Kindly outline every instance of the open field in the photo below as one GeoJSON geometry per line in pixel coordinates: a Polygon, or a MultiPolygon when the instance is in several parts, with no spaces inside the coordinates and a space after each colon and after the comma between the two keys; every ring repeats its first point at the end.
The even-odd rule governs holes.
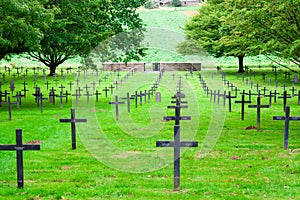
{"type": "MultiPolygon", "coordinates": [[[[119,199],[125,198],[134,199],[258,199],[266,198],[273,199],[293,199],[299,197],[299,122],[291,122],[289,150],[283,150],[283,139],[284,121],[272,121],[272,116],[283,115],[281,99],[273,103],[271,109],[262,109],[261,131],[244,129],[249,126],[256,126],[256,109],[246,109],[245,120],[240,120],[240,105],[233,103],[232,112],[228,112],[228,104],[225,109],[221,104],[212,103],[201,87],[196,72],[193,77],[183,78],[183,88],[189,108],[183,109],[182,114],[192,116],[192,121],[182,121],[182,140],[195,140],[199,142],[199,148],[183,148],[181,160],[181,192],[172,192],[173,182],[172,148],[155,148],[155,140],[172,140],[172,127],[174,123],[162,121],[163,116],[174,114],[172,110],[167,108],[176,89],[179,74],[185,75],[185,72],[177,72],[177,78],[172,78],[173,72],[165,72],[157,90],[162,93],[162,103],[156,103],[154,97],[136,108],[132,99],[131,113],[127,113],[125,105],[120,105],[120,121],[115,121],[114,106],[108,104],[117,95],[124,97],[128,92],[148,90],[159,74],[150,72],[142,73],[137,72],[124,83],[112,96],[109,91],[107,99],[102,91],[97,104],[92,96],[88,105],[84,96],[80,98],[77,108],[73,96],[73,102],[64,103],[61,110],[57,99],[55,106],[45,101],[43,114],[30,94],[34,93],[32,74],[27,77],[28,96],[23,100],[20,109],[13,106],[12,121],[8,120],[7,108],[4,104],[0,109],[1,144],[15,144],[15,128],[23,128],[23,143],[40,143],[41,151],[24,151],[25,189],[16,189],[16,167],[15,152],[1,151],[0,183],[1,187],[0,198],[7,199],[119,199]],[[59,123],[59,118],[70,118],[70,107],[76,107],[76,118],[88,118],[88,123],[78,123],[78,145],[76,150],[71,150],[70,124],[59,123]]],[[[212,80],[212,71],[202,71],[202,75],[211,89],[229,89],[221,84],[221,76],[215,72],[212,80]]],[[[280,85],[277,89],[274,84],[270,85],[262,80],[261,72],[257,72],[255,79],[252,75],[252,81],[282,94],[284,78],[283,72],[277,76],[280,85]]],[[[225,78],[241,89],[251,89],[242,80],[241,75],[238,80],[234,71],[228,70],[225,78]]],[[[60,84],[67,85],[70,81],[75,82],[74,76],[70,74],[65,81],[59,76],[60,81],[56,87],[53,77],[46,78],[58,92],[60,84]]],[[[103,77],[108,74],[109,79],[96,87],[99,91],[113,84],[114,75],[104,71],[99,77],[103,77]]],[[[293,116],[299,116],[300,110],[296,97],[288,101],[293,116]]],[[[40,74],[37,84],[47,94],[45,82],[40,74]]],[[[9,83],[12,78],[7,75],[2,90],[9,89],[9,83]]],[[[19,77],[15,82],[17,91],[22,89],[22,81],[19,77]]],[[[263,97],[262,104],[268,104],[268,97],[263,97]]],[[[274,78],[269,68],[267,79],[274,78]]],[[[84,87],[83,74],[80,78],[84,87]]],[[[121,77],[125,77],[125,72],[121,72],[121,77]]],[[[292,83],[286,81],[290,89],[292,83]]],[[[249,74],[244,76],[250,80],[249,74]]],[[[90,78],[86,83],[94,80],[90,78]]]]}
{"type": "MultiPolygon", "coordinates": [[[[0,151],[0,199],[46,199],[205,199],[300,199],[300,175],[300,130],[299,121],[290,121],[289,149],[284,150],[283,145],[284,121],[274,121],[272,116],[284,116],[282,99],[272,100],[272,106],[261,110],[261,130],[256,130],[256,109],[245,108],[245,120],[241,120],[241,105],[233,102],[240,99],[242,90],[258,93],[254,85],[258,84],[262,95],[262,88],[267,86],[268,92],[276,90],[282,95],[286,83],[288,94],[292,94],[292,86],[293,72],[288,79],[283,71],[277,71],[277,78],[270,67],[272,63],[264,57],[245,58],[245,62],[255,73],[236,74],[237,58],[207,58],[213,69],[220,65],[226,74],[226,80],[238,88],[237,98],[232,100],[232,113],[228,111],[228,98],[224,108],[222,97],[219,103],[213,102],[213,98],[204,91],[198,77],[200,73],[210,90],[230,91],[233,96],[235,91],[223,83],[221,73],[214,70],[195,71],[193,76],[185,76],[186,72],[166,71],[162,77],[156,91],[140,105],[135,106],[135,100],[130,100],[131,110],[128,114],[126,100],[120,98],[125,97],[128,91],[132,96],[137,92],[149,91],[159,76],[159,72],[137,72],[125,78],[128,72],[121,71],[120,76],[115,72],[103,71],[98,73],[89,71],[89,75],[85,78],[83,70],[77,74],[77,66],[81,65],[81,58],[76,58],[67,62],[57,70],[57,85],[54,77],[43,76],[41,69],[37,74],[36,84],[41,90],[45,97],[49,98],[49,90],[53,87],[57,95],[61,89],[60,85],[64,86],[63,90],[75,95],[79,87],[83,90],[77,106],[75,97],[69,96],[68,104],[64,97],[61,109],[58,96],[54,105],[47,100],[43,102],[43,114],[33,95],[35,91],[33,67],[41,64],[16,55],[10,62],[0,62],[0,80],[2,93],[6,90],[13,96],[24,88],[23,82],[26,82],[27,95],[19,109],[12,104],[12,120],[8,119],[8,109],[5,103],[0,108],[0,144],[16,144],[16,128],[22,128],[24,144],[40,144],[40,151],[24,151],[24,168],[25,184],[24,189],[17,189],[16,168],[16,153],[12,151],[0,151]],[[181,191],[173,191],[173,148],[156,148],[156,140],[173,140],[173,129],[174,121],[163,120],[164,116],[174,116],[174,110],[166,107],[171,105],[172,96],[176,93],[180,74],[182,77],[183,91],[188,108],[182,109],[181,115],[191,116],[191,120],[181,121],[181,140],[198,141],[199,148],[181,148],[181,191]],[[72,151],[70,123],[59,123],[60,118],[70,118],[70,108],[76,108],[76,118],[86,118],[88,123],[77,123],[77,149],[72,151]],[[14,78],[17,68],[12,69],[10,73],[3,68],[13,61],[18,67],[23,66],[29,67],[28,76],[23,78],[24,70],[14,78]],[[116,95],[126,104],[119,105],[119,120],[116,122],[116,107],[108,103],[115,101],[116,95]],[[115,79],[121,84],[106,96],[104,89],[115,85],[115,79]],[[155,92],[161,92],[161,102],[155,102],[155,92]],[[89,86],[89,94],[94,94],[88,101],[85,86],[89,86]],[[10,84],[14,79],[15,92],[10,92],[10,84]],[[101,93],[97,103],[95,94],[97,90],[101,93]],[[72,72],[66,73],[66,67],[73,67],[72,72]],[[267,74],[264,82],[263,73],[267,74]],[[97,83],[93,89],[93,82],[97,83]],[[61,68],[64,74],[59,73],[61,68]],[[70,83],[74,84],[71,90],[70,83]]],[[[184,39],[183,32],[180,28],[188,17],[195,13],[195,8],[181,7],[183,8],[156,10],[139,10],[155,39],[146,42],[151,52],[143,62],[170,61],[184,61],[188,59],[176,54],[174,47],[175,38],[184,39]],[[157,39],[163,34],[162,40],[157,39]]],[[[292,116],[300,116],[300,109],[297,96],[287,100],[292,116]]],[[[265,96],[260,99],[264,105],[269,103],[269,98],[265,96]]],[[[300,90],[299,82],[294,84],[295,94],[300,90]]],[[[252,96],[252,105],[256,104],[256,96],[252,96]]]]}

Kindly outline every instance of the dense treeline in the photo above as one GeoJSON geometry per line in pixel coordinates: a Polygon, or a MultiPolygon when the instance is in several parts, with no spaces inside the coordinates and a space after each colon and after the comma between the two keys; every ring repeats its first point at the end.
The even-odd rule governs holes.
{"type": "Polygon", "coordinates": [[[202,48],[215,57],[226,56],[236,56],[239,60],[239,72],[244,72],[243,59],[246,56],[261,55],[287,60],[295,64],[300,66],[300,0],[288,0],[284,1],[276,0],[209,0],[199,8],[199,14],[186,23],[184,28],[186,32],[186,41],[178,45],[178,51],[184,54],[197,53],[202,48]]]}

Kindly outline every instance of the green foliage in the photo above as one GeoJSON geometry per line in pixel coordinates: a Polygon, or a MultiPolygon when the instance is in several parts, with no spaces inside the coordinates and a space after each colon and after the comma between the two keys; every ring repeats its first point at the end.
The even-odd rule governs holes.
{"type": "Polygon", "coordinates": [[[212,55],[217,57],[222,56],[234,56],[239,58],[239,72],[243,72],[243,57],[257,55],[276,56],[280,58],[286,59],[298,65],[300,64],[299,42],[300,34],[300,19],[297,17],[300,13],[300,2],[291,0],[285,1],[273,1],[267,0],[263,1],[237,0],[209,0],[199,8],[199,14],[191,19],[185,26],[187,41],[178,47],[181,52],[186,48],[186,45],[190,44],[191,39],[195,40],[208,52],[212,55]]]}
{"type": "Polygon", "coordinates": [[[181,0],[172,0],[171,2],[174,7],[178,7],[182,6],[182,4],[181,0]]]}
{"type": "Polygon", "coordinates": [[[243,39],[252,40],[251,50],[266,55],[274,55],[284,59],[286,59],[296,64],[300,65],[299,41],[300,37],[300,19],[297,17],[300,13],[300,2],[292,0],[282,1],[277,0],[273,1],[267,0],[269,1],[232,1],[232,0],[227,3],[236,8],[228,19],[229,22],[236,24],[236,30],[239,29],[244,33],[243,39]]]}
{"type": "Polygon", "coordinates": [[[153,9],[154,5],[153,6],[153,1],[152,0],[148,0],[145,5],[145,8],[149,9],[153,9]]]}
{"type": "Polygon", "coordinates": [[[112,48],[116,49],[120,52],[115,53],[114,56],[119,56],[117,59],[124,61],[133,58],[137,59],[142,52],[137,46],[143,37],[143,25],[141,20],[135,10],[146,2],[144,0],[126,1],[121,0],[115,1],[98,0],[94,1],[76,1],[68,0],[66,1],[51,1],[45,6],[51,8],[58,8],[60,12],[55,15],[55,21],[49,25],[51,27],[45,31],[43,40],[41,41],[42,47],[39,51],[31,52],[31,55],[42,62],[50,68],[50,74],[55,73],[55,69],[66,60],[78,55],[84,57],[85,57],[96,47],[102,42],[120,33],[130,32],[127,36],[122,35],[122,38],[127,40],[121,41],[120,39],[110,40],[115,43],[106,44],[103,46],[109,47],[105,52],[99,51],[101,57],[107,57],[101,53],[108,53],[108,57],[112,57],[112,48]],[[119,53],[122,51],[126,51],[125,55],[119,53]],[[131,47],[135,44],[135,48],[131,47]]]}
{"type": "Polygon", "coordinates": [[[17,0],[1,0],[0,3],[0,60],[6,56],[10,54],[39,50],[37,49],[41,48],[40,42],[44,36],[43,30],[48,27],[48,25],[53,19],[52,10],[48,10],[44,8],[40,1],[34,0],[25,0],[21,1],[17,0]]]}
{"type": "MultiPolygon", "coordinates": [[[[3,0],[0,7],[1,15],[0,36],[1,54],[0,59],[9,53],[29,52],[32,57],[40,61],[50,68],[50,74],[52,75],[57,67],[68,59],[78,56],[85,57],[100,43],[121,33],[130,33],[126,36],[122,35],[122,39],[126,41],[114,40],[115,44],[109,44],[110,50],[116,49],[120,52],[114,54],[114,56],[120,56],[117,59],[125,62],[131,59],[139,59],[140,55],[143,55],[143,50],[138,47],[143,37],[143,24],[135,10],[144,4],[146,0],[136,0],[132,1],[126,0],[119,0],[115,1],[103,0],[74,1],[72,0],[60,1],[56,0],[42,1],[33,1],[3,0]],[[126,53],[120,54],[121,50],[126,53]]],[[[110,51],[108,56],[112,57],[110,51]]]]}

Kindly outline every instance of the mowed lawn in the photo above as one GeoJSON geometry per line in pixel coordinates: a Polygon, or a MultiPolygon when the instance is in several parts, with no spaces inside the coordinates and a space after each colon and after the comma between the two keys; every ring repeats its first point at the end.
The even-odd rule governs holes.
{"type": "MultiPolygon", "coordinates": [[[[228,112],[228,99],[224,109],[222,97],[219,103],[214,103],[202,88],[198,76],[200,72],[210,90],[233,91],[223,84],[221,75],[214,70],[195,72],[193,76],[185,77],[186,72],[165,72],[156,91],[161,93],[161,102],[155,102],[155,94],[150,96],[150,100],[142,98],[143,104],[135,106],[135,100],[130,100],[131,112],[127,113],[127,102],[123,99],[128,91],[131,95],[151,88],[160,74],[153,72],[137,72],[126,79],[112,94],[110,90],[106,98],[103,89],[114,85],[114,78],[123,79],[128,72],[120,72],[120,78],[114,73],[104,71],[97,77],[103,81],[93,91],[91,83],[98,80],[92,72],[85,81],[81,72],[79,85],[76,87],[76,77],[71,73],[64,79],[59,73],[57,86],[52,76],[44,80],[40,71],[36,83],[47,98],[50,91],[46,89],[46,81],[59,92],[61,83],[73,95],[80,86],[83,90],[77,107],[75,97],[67,103],[63,99],[63,108],[60,108],[59,99],[56,99],[55,106],[45,99],[43,114],[34,99],[34,77],[32,69],[26,79],[27,96],[18,110],[14,104],[12,108],[12,121],[8,120],[7,106],[3,104],[0,108],[0,144],[15,144],[15,130],[20,127],[23,132],[23,142],[29,144],[41,144],[41,151],[24,151],[24,168],[25,184],[24,189],[17,189],[16,166],[16,152],[0,151],[0,199],[7,199],[296,199],[300,198],[299,183],[300,121],[290,122],[290,131],[289,148],[284,151],[283,144],[284,121],[274,121],[272,116],[284,116],[282,98],[272,102],[272,107],[261,109],[261,131],[246,127],[256,127],[256,109],[245,108],[245,120],[241,120],[241,105],[233,103],[236,100],[241,100],[241,90],[250,91],[250,80],[259,85],[261,90],[264,86],[269,90],[276,90],[282,95],[284,82],[288,86],[287,90],[291,95],[293,73],[288,81],[283,72],[278,74],[279,87],[275,87],[275,78],[271,68],[252,68],[256,73],[255,77],[245,73],[243,82],[242,75],[237,78],[236,69],[225,69],[226,79],[239,88],[237,98],[232,100],[232,112],[228,112]],[[180,75],[182,75],[182,92],[185,93],[188,108],[183,108],[181,112],[182,116],[191,116],[191,120],[181,121],[181,138],[185,141],[198,141],[199,148],[181,148],[181,191],[173,191],[173,148],[159,148],[155,145],[157,140],[172,140],[174,121],[163,120],[163,116],[174,116],[174,110],[168,108],[177,89],[180,75]],[[71,128],[69,123],[59,123],[60,118],[70,118],[70,108],[76,108],[76,118],[86,118],[88,123],[77,123],[77,149],[72,151],[71,140],[71,128]],[[119,121],[115,118],[116,107],[108,102],[114,102],[116,94],[125,103],[119,106],[119,121]],[[88,104],[85,89],[86,85],[90,86],[89,93],[101,92],[97,103],[95,96],[90,97],[88,104]],[[264,71],[266,75],[266,82],[261,78],[264,71]],[[70,81],[75,84],[70,91],[70,81]],[[104,76],[109,77],[105,82],[104,76]],[[246,78],[249,82],[246,86],[246,78]]],[[[141,10],[141,15],[154,31],[164,29],[165,36],[171,33],[171,37],[184,38],[183,32],[180,28],[193,11],[186,12],[189,8],[172,8],[161,10],[141,10]]],[[[159,43],[154,43],[153,48],[155,53],[148,56],[146,61],[181,61],[175,51],[166,47],[160,48],[159,43]]],[[[296,97],[287,100],[290,107],[292,116],[300,116],[300,109],[296,97]]],[[[7,75],[0,89],[10,91],[9,86],[12,78],[1,66],[0,72],[7,75]]],[[[15,78],[15,92],[23,89],[22,76],[15,78]]],[[[261,104],[268,104],[269,99],[263,96],[261,104]]],[[[252,104],[256,104],[256,96],[252,96],[252,104]]],[[[300,90],[299,83],[295,83],[296,91],[300,90]]],[[[16,62],[20,67],[23,62],[16,62]]],[[[73,60],[65,66],[72,65],[73,60]]],[[[221,61],[215,65],[223,65],[221,61]]],[[[253,86],[252,92],[257,93],[253,86]]],[[[15,68],[11,75],[17,72],[15,68]]]]}
{"type": "MultiPolygon", "coordinates": [[[[244,129],[249,126],[256,126],[256,109],[246,109],[245,120],[240,120],[240,105],[233,104],[231,113],[220,104],[212,103],[202,89],[196,71],[193,77],[183,78],[183,90],[189,107],[182,110],[182,115],[193,116],[191,121],[182,121],[182,140],[199,141],[199,148],[182,148],[181,167],[181,191],[173,192],[173,148],[155,148],[155,140],[172,140],[174,122],[161,120],[167,115],[174,115],[173,109],[167,109],[179,80],[179,74],[185,75],[185,72],[177,72],[173,81],[173,72],[165,72],[157,90],[162,93],[162,102],[157,103],[153,96],[142,105],[134,106],[134,100],[131,100],[131,112],[127,113],[127,105],[120,105],[120,120],[115,122],[115,108],[107,103],[115,100],[115,95],[125,97],[127,92],[148,90],[157,79],[158,74],[137,72],[112,95],[105,98],[104,93],[99,97],[99,103],[94,103],[96,98],[92,96],[88,105],[85,97],[81,97],[77,108],[73,96],[73,103],[64,103],[61,110],[57,100],[55,106],[45,101],[43,114],[33,99],[34,89],[29,80],[34,78],[28,77],[28,96],[23,100],[21,108],[17,109],[13,105],[12,121],[8,120],[7,107],[1,106],[1,144],[15,144],[15,128],[22,128],[24,143],[40,143],[41,151],[24,151],[25,181],[25,189],[16,189],[16,165],[15,152],[0,152],[2,161],[1,169],[1,197],[7,199],[97,199],[106,198],[159,199],[163,198],[180,199],[185,198],[194,199],[205,198],[214,199],[247,198],[254,199],[269,198],[273,199],[296,198],[299,194],[299,154],[299,122],[291,122],[289,150],[283,150],[283,139],[284,121],[273,121],[272,117],[276,115],[283,116],[282,101],[278,99],[276,104],[273,103],[271,109],[262,109],[261,131],[244,129]],[[76,107],[77,118],[88,118],[88,124],[77,124],[78,134],[78,145],[76,150],[71,149],[71,132],[69,124],[58,123],[60,118],[70,118],[70,107],[76,107]]],[[[202,71],[202,75],[211,88],[228,89],[220,84],[221,76],[215,72],[212,80],[211,71],[202,71]]],[[[232,71],[228,71],[227,79],[242,89],[250,89],[232,71]]],[[[289,101],[292,116],[299,116],[299,106],[295,97],[289,101]]],[[[113,74],[106,83],[96,87],[99,91],[113,83],[113,74]]],[[[253,80],[263,86],[262,76],[258,75],[253,80]]],[[[44,81],[39,77],[38,85],[45,91],[44,81]]],[[[60,82],[65,85],[74,79],[72,75],[65,81],[60,82]]],[[[20,79],[16,83],[17,89],[22,86],[20,79]]],[[[261,98],[265,105],[269,98],[261,98]]],[[[55,83],[48,78],[51,83],[55,88],[55,83]]],[[[8,88],[8,80],[3,88],[8,88]]],[[[276,89],[275,85],[267,88],[276,89]]],[[[103,72],[102,76],[110,72],[103,72]]]]}

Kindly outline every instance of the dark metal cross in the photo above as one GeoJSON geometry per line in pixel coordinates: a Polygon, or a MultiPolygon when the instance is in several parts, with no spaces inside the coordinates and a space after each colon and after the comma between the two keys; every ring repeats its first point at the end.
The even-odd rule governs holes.
{"type": "Polygon", "coordinates": [[[118,96],[115,96],[115,102],[109,102],[109,104],[115,104],[116,110],[116,120],[119,120],[119,106],[117,105],[122,104],[126,103],[124,102],[119,102],[118,100],[118,96]]]}
{"type": "Polygon", "coordinates": [[[226,95],[227,100],[228,98],[229,111],[230,113],[232,109],[230,108],[232,108],[231,104],[232,106],[231,100],[232,98],[236,98],[236,96],[231,96],[231,92],[229,90],[228,95],[226,95]]]}
{"type": "Polygon", "coordinates": [[[106,86],[105,89],[102,90],[105,92],[105,97],[107,97],[107,93],[109,90],[106,86]]]}
{"type": "Polygon", "coordinates": [[[288,106],[286,106],[285,111],[285,116],[273,116],[273,120],[285,120],[284,137],[284,149],[287,149],[288,147],[289,130],[289,122],[293,120],[294,121],[299,121],[300,119],[300,117],[291,117],[290,114],[290,107],[288,106]]]}
{"type": "Polygon", "coordinates": [[[245,95],[243,93],[242,97],[242,100],[240,101],[235,101],[235,103],[241,103],[241,120],[244,120],[245,106],[246,103],[251,103],[251,101],[245,101],[245,95]]]}
{"type": "Polygon", "coordinates": [[[128,93],[127,91],[127,96],[123,98],[120,98],[127,101],[127,111],[130,112],[130,100],[133,99],[134,99],[134,97],[130,97],[129,91],[128,93]]]}
{"type": "Polygon", "coordinates": [[[10,95],[9,97],[8,95],[7,100],[6,102],[1,102],[1,104],[7,104],[8,110],[9,120],[12,120],[12,110],[11,106],[12,104],[16,104],[18,108],[18,106],[19,102],[11,102],[10,99],[10,95]]]}
{"type": "Polygon", "coordinates": [[[41,113],[43,113],[43,100],[47,100],[49,98],[44,98],[42,93],[40,93],[39,98],[38,102],[39,100],[40,109],[41,113]]]}
{"type": "Polygon", "coordinates": [[[62,110],[63,106],[63,98],[67,96],[65,96],[63,95],[63,91],[60,91],[60,95],[56,95],[56,97],[59,97],[60,101],[60,107],[62,110]]]}
{"type": "Polygon", "coordinates": [[[60,119],[60,122],[64,122],[71,123],[72,139],[72,148],[73,150],[76,149],[76,123],[79,122],[87,122],[87,119],[76,119],[75,116],[75,110],[73,107],[71,110],[71,119],[60,119]]]}
{"type": "Polygon", "coordinates": [[[83,95],[87,97],[87,104],[89,104],[89,97],[93,96],[93,94],[90,94],[88,90],[87,89],[86,94],[83,95]]]}
{"type": "Polygon", "coordinates": [[[270,105],[261,105],[261,99],[258,95],[257,100],[257,104],[255,105],[248,105],[248,108],[257,108],[257,130],[260,130],[260,109],[263,108],[270,108],[270,105]]]}
{"type": "Polygon", "coordinates": [[[112,85],[108,88],[110,88],[111,94],[113,94],[113,88],[116,88],[112,85]]]}
{"type": "Polygon", "coordinates": [[[287,99],[292,97],[288,94],[287,93],[286,89],[283,94],[283,96],[279,96],[278,98],[282,98],[283,100],[283,111],[285,111],[285,108],[287,103],[287,99]]]}
{"type": "Polygon", "coordinates": [[[23,151],[26,150],[40,150],[40,145],[31,145],[23,144],[22,137],[22,129],[16,129],[16,144],[14,145],[0,145],[0,150],[4,150],[9,151],[14,150],[16,151],[17,169],[17,178],[18,188],[23,188],[24,186],[24,176],[23,157],[23,151]]]}
{"type": "Polygon", "coordinates": [[[83,95],[80,94],[80,91],[79,93],[77,89],[75,94],[73,94],[71,95],[76,97],[76,106],[78,106],[78,98],[83,95]]]}
{"type": "Polygon", "coordinates": [[[96,90],[96,92],[94,94],[96,97],[96,102],[98,102],[99,95],[100,95],[102,94],[98,92],[98,90],[96,90]]]}
{"type": "Polygon", "coordinates": [[[180,189],[180,147],[198,147],[198,142],[196,141],[180,141],[180,125],[175,125],[174,128],[174,141],[156,141],[156,147],[174,147],[174,191],[179,191],[180,189]]]}

